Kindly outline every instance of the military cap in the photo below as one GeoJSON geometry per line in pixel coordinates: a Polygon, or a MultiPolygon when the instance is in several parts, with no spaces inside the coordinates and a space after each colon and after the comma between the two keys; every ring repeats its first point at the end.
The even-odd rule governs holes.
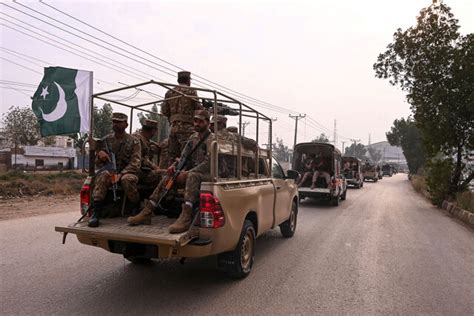
{"type": "Polygon", "coordinates": [[[181,71],[179,72],[178,73],[178,80],[183,79],[191,79],[191,73],[188,71],[181,71]]]}
{"type": "Polygon", "coordinates": [[[194,118],[201,119],[201,120],[205,120],[209,121],[210,116],[208,111],[204,110],[196,110],[195,113],[194,118]]]}
{"type": "Polygon", "coordinates": [[[235,126],[229,126],[231,127],[227,127],[226,130],[233,133],[238,133],[238,128],[235,126]]]}
{"type": "Polygon", "coordinates": [[[142,126],[145,127],[153,128],[157,129],[158,127],[158,122],[154,120],[148,119],[144,119],[142,122],[142,126]]]}
{"type": "Polygon", "coordinates": [[[112,115],[112,120],[115,121],[120,121],[127,122],[128,120],[128,116],[126,114],[117,112],[114,112],[112,115]]]}
{"type": "MultiPolygon", "coordinates": [[[[226,123],[227,121],[227,117],[226,117],[222,115],[217,115],[217,122],[220,123],[226,123]]],[[[215,117],[213,116],[211,120],[211,123],[214,123],[215,121],[215,117]]]]}

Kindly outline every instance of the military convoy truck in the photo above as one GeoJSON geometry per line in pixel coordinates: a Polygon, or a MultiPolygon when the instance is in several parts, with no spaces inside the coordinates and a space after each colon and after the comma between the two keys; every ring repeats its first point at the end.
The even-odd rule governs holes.
{"type": "Polygon", "coordinates": [[[342,157],[343,169],[343,173],[348,185],[352,186],[358,189],[362,188],[364,183],[364,175],[362,171],[361,160],[355,157],[347,156],[342,157]]]}
{"type": "Polygon", "coordinates": [[[341,200],[345,200],[347,192],[347,183],[342,173],[342,159],[340,151],[331,144],[327,143],[307,142],[309,143],[300,143],[295,145],[292,164],[292,168],[300,173],[300,177],[298,190],[300,199],[309,198],[322,199],[327,201],[334,206],[338,206],[341,200]],[[305,178],[305,172],[312,175],[305,178]]]}
{"type": "MultiPolygon", "coordinates": [[[[179,234],[170,234],[167,227],[176,219],[163,215],[154,216],[151,225],[141,226],[128,226],[126,220],[127,210],[122,207],[122,216],[102,219],[100,227],[92,228],[87,226],[87,221],[74,222],[66,226],[57,226],[56,231],[63,233],[64,242],[68,233],[76,235],[78,240],[83,244],[102,248],[109,252],[122,255],[133,263],[143,263],[152,259],[173,258],[196,258],[217,255],[218,267],[234,278],[244,278],[251,272],[254,262],[256,238],[278,226],[284,238],[292,237],[296,230],[299,198],[295,180],[299,173],[291,170],[285,173],[280,165],[272,156],[271,149],[249,148],[242,146],[240,137],[236,135],[237,142],[217,137],[208,149],[211,160],[211,175],[212,181],[201,183],[200,202],[195,209],[194,221],[189,230],[179,234]],[[219,166],[224,159],[233,164],[232,174],[222,174],[219,166]]],[[[217,91],[205,89],[197,89],[201,99],[214,102],[224,102],[238,111],[238,122],[242,131],[242,118],[255,119],[256,125],[266,123],[269,131],[267,141],[271,144],[271,119],[240,102],[217,91]]],[[[80,208],[82,212],[87,212],[91,197],[91,190],[94,183],[94,171],[92,167],[81,193],[80,208]]],[[[149,85],[157,85],[166,89],[172,89],[175,85],[160,82],[151,81],[133,86],[135,88],[149,85]]],[[[106,96],[112,92],[121,91],[131,87],[125,88],[97,94],[93,98],[115,102],[106,96]]],[[[180,200],[179,187],[171,198],[171,209],[180,200]]],[[[217,106],[212,110],[217,116],[217,106]]],[[[134,106],[131,111],[141,108],[134,106]]],[[[92,147],[91,156],[95,155],[92,147]]],[[[257,131],[256,142],[259,141],[257,131]]],[[[156,103],[164,101],[157,99],[156,103]]]]}

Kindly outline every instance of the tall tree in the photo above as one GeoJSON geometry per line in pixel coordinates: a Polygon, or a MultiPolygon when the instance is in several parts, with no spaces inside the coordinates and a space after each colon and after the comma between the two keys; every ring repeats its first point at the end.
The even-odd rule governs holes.
{"type": "Polygon", "coordinates": [[[158,108],[155,103],[151,109],[151,111],[153,113],[141,112],[137,114],[140,122],[141,122],[145,119],[149,119],[154,120],[158,122],[158,131],[156,135],[152,138],[153,141],[157,141],[160,142],[167,138],[169,134],[169,125],[166,117],[163,116],[158,113],[158,108]]]}
{"type": "Polygon", "coordinates": [[[387,139],[391,146],[399,146],[402,148],[410,173],[416,174],[425,164],[425,153],[423,148],[423,144],[420,131],[411,117],[406,118],[408,119],[403,118],[394,120],[393,125],[390,131],[386,133],[387,139]]]}
{"type": "Polygon", "coordinates": [[[325,133],[321,133],[318,137],[312,140],[312,142],[328,143],[330,142],[329,139],[325,133]]]}
{"type": "Polygon", "coordinates": [[[359,143],[359,144],[354,143],[347,147],[346,147],[344,156],[351,156],[356,157],[360,159],[365,159],[366,150],[364,145],[359,143]]]}
{"type": "Polygon", "coordinates": [[[290,154],[288,146],[284,145],[283,140],[277,137],[276,139],[276,143],[273,144],[272,148],[273,154],[276,159],[281,162],[289,162],[290,158],[290,154]]]}
{"type": "Polygon", "coordinates": [[[94,133],[94,137],[101,138],[111,133],[112,131],[112,116],[113,110],[110,104],[106,103],[100,109],[96,106],[94,106],[93,111],[94,133]]]}
{"type": "Polygon", "coordinates": [[[39,131],[37,119],[30,107],[11,106],[7,112],[3,114],[3,118],[2,122],[7,139],[16,146],[23,145],[36,145],[41,137],[39,131]]]}
{"type": "Polygon", "coordinates": [[[407,100],[411,106],[415,121],[420,129],[425,147],[427,156],[431,158],[442,152],[447,160],[454,156],[454,166],[452,174],[449,178],[450,184],[447,194],[453,197],[455,193],[464,190],[474,177],[473,170],[467,170],[466,165],[463,161],[474,148],[474,96],[472,88],[474,84],[474,33],[463,36],[458,32],[459,26],[450,9],[441,1],[434,0],[432,5],[421,10],[416,25],[404,31],[398,29],[394,35],[394,41],[387,46],[387,50],[379,56],[374,66],[377,77],[387,79],[393,85],[397,85],[407,92],[407,100]]]}

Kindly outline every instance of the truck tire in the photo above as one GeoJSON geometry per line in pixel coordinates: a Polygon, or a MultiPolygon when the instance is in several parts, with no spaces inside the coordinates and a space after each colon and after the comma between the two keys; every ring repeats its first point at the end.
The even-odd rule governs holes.
{"type": "Polygon", "coordinates": [[[363,180],[360,184],[360,188],[362,188],[364,184],[364,182],[363,180]]]}
{"type": "Polygon", "coordinates": [[[223,253],[218,256],[218,261],[228,276],[235,279],[243,279],[249,275],[253,267],[255,252],[255,245],[256,235],[254,227],[250,220],[245,220],[238,243],[235,249],[231,252],[223,253]]]}
{"type": "Polygon", "coordinates": [[[298,208],[296,202],[293,202],[291,207],[290,216],[288,220],[279,225],[281,233],[284,238],[291,238],[294,234],[296,229],[298,208]]]}
{"type": "Polygon", "coordinates": [[[342,199],[340,200],[346,200],[347,188],[346,189],[343,194],[342,194],[340,198],[342,199]]]}
{"type": "Polygon", "coordinates": [[[151,258],[142,257],[134,256],[129,256],[123,255],[125,259],[129,261],[134,264],[146,264],[151,262],[151,258]]]}

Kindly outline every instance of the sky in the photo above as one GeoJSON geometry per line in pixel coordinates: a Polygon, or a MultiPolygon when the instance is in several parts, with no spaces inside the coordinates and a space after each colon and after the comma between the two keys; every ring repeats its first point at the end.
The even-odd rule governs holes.
{"type": "MultiPolygon", "coordinates": [[[[372,143],[386,140],[385,135],[395,119],[410,115],[409,105],[405,100],[405,93],[385,80],[376,79],[372,67],[378,55],[385,50],[397,28],[405,29],[415,24],[419,11],[430,4],[432,0],[286,1],[60,1],[44,0],[44,2],[153,55],[192,72],[196,80],[197,75],[256,99],[287,110],[276,111],[261,107],[261,102],[240,98],[264,114],[275,119],[272,136],[282,138],[286,145],[293,146],[295,121],[288,114],[307,114],[298,123],[298,142],[311,141],[324,131],[332,141],[335,119],[337,131],[337,144],[340,149],[344,140],[346,147],[352,138],[367,145],[370,137],[372,143]]],[[[94,93],[152,79],[175,83],[177,68],[127,46],[60,13],[37,1],[19,1],[1,1],[0,10],[0,87],[0,115],[13,105],[26,106],[31,104],[30,98],[42,78],[42,67],[57,66],[94,71],[94,93]],[[101,40],[100,47],[12,9],[5,4],[74,33],[79,32],[46,18],[51,17],[99,39],[108,41],[119,48],[112,48],[101,40]],[[77,53],[84,52],[91,55],[86,59],[47,44],[48,42],[77,53]],[[113,52],[115,51],[143,62],[146,66],[113,52]],[[131,56],[120,49],[132,51],[140,56],[131,56]],[[63,39],[70,41],[69,48],[63,46],[63,39]],[[11,26],[35,37],[16,32],[11,26]],[[12,81],[30,84],[21,86],[11,83],[12,81]],[[51,42],[47,37],[59,40],[61,44],[51,42]],[[26,27],[38,34],[23,30],[20,26],[26,27]],[[104,62],[114,63],[115,70],[104,62]],[[161,64],[170,69],[165,70],[156,64],[161,64]],[[38,11],[34,12],[20,4],[38,11]]],[[[459,21],[461,34],[473,33],[474,29],[474,0],[444,0],[459,21]]],[[[153,100],[153,96],[142,91],[131,102],[145,102],[153,100]]],[[[135,89],[114,94],[114,98],[121,99],[134,95],[135,89]]],[[[255,136],[255,122],[251,120],[245,131],[247,136],[255,136]]],[[[262,126],[259,137],[266,137],[266,130],[262,126]]],[[[79,35],[96,42],[84,34],[79,35]]],[[[124,108],[114,107],[120,112],[124,108]]],[[[165,92],[152,90],[160,94],[165,92]]]]}

